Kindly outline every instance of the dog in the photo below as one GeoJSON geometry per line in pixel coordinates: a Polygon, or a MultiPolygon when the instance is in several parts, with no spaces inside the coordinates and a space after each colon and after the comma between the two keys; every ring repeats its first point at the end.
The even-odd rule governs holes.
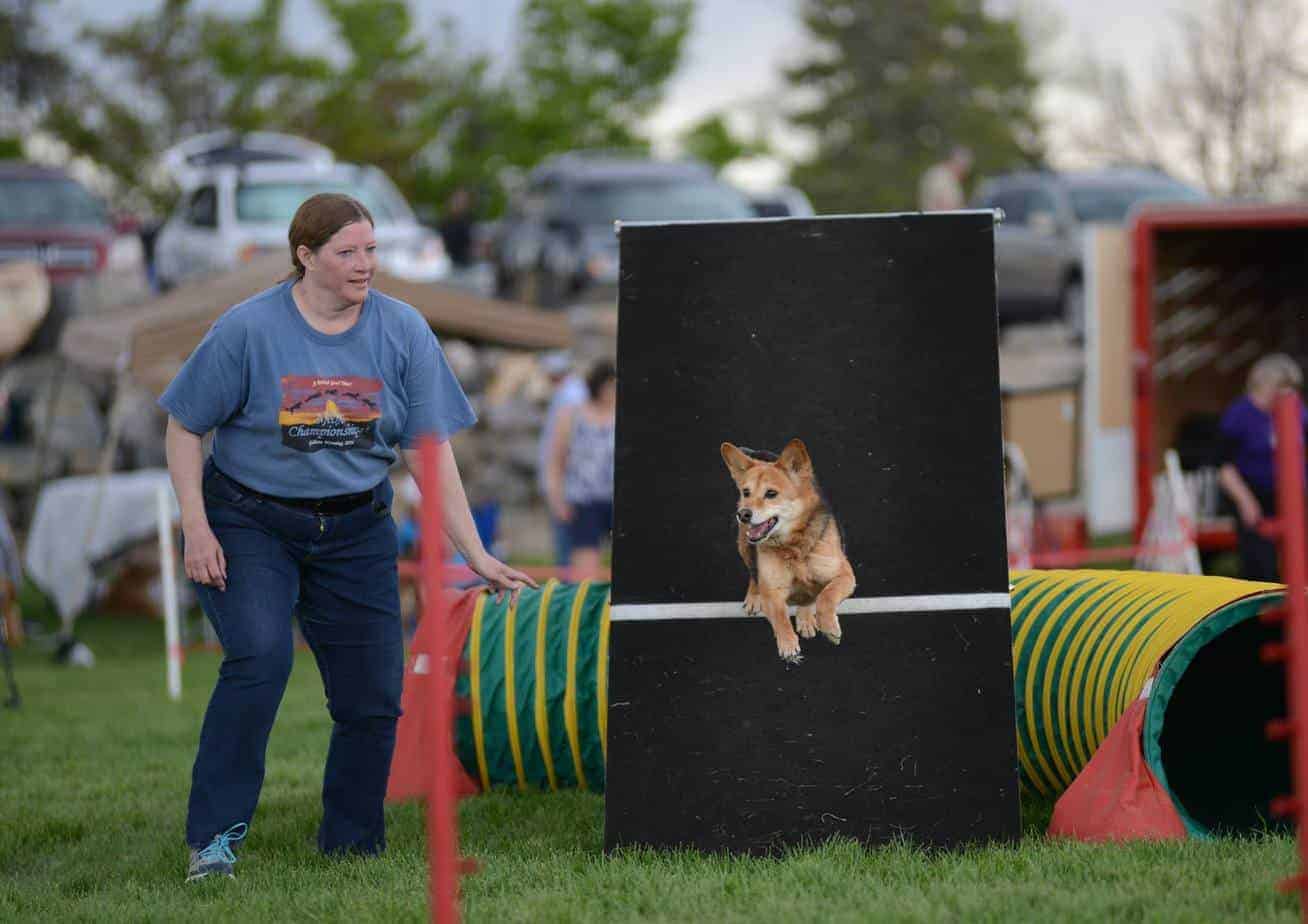
{"type": "Polygon", "coordinates": [[[855,577],[844,550],[841,530],[819,490],[810,456],[803,441],[793,438],[780,454],[744,449],[724,441],[720,453],[740,493],[736,511],[738,550],[750,574],[744,609],[751,615],[764,615],[772,626],[780,658],[795,665],[802,660],[799,638],[813,638],[819,631],[835,646],[842,640],[836,607],[853,593],[855,577]],[[788,606],[797,606],[793,629],[788,606]]]}

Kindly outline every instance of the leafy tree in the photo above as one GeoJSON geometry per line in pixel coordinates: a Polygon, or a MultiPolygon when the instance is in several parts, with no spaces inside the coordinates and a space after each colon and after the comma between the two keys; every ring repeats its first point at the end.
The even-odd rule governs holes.
{"type": "Polygon", "coordinates": [[[793,121],[814,133],[817,153],[794,170],[793,180],[808,192],[821,212],[916,208],[918,180],[930,164],[943,159],[956,144],[972,149],[978,175],[1041,158],[1040,128],[1033,109],[1037,84],[1018,22],[990,13],[984,0],[923,0],[909,4],[894,0],[803,0],[801,19],[817,46],[807,60],[786,73],[791,85],[814,102],[797,111],[793,121]]]}
{"type": "Polygon", "coordinates": [[[666,83],[680,62],[683,43],[691,24],[695,0],[527,0],[520,15],[525,38],[520,49],[520,82],[518,88],[520,142],[539,153],[582,147],[645,147],[636,126],[660,102],[666,83]]]}
{"type": "Polygon", "coordinates": [[[681,147],[686,154],[703,161],[720,170],[731,162],[740,158],[767,155],[770,149],[765,142],[744,140],[733,132],[722,114],[718,113],[706,117],[691,127],[681,138],[681,147]]]}
{"type": "Polygon", "coordinates": [[[1079,149],[1106,160],[1145,162],[1163,166],[1176,175],[1195,179],[1217,196],[1286,196],[1305,180],[1303,148],[1293,129],[1299,117],[1299,98],[1308,84],[1301,52],[1305,31],[1305,7],[1297,0],[1209,0],[1174,13],[1175,47],[1159,57],[1156,87],[1143,93],[1120,67],[1087,57],[1077,84],[1086,97],[1091,118],[1074,135],[1079,149]]]}
{"type": "MultiPolygon", "coordinates": [[[[40,8],[48,4],[50,0],[0,0],[0,107],[13,114],[29,106],[39,106],[58,94],[66,84],[70,66],[60,53],[43,42],[39,34],[40,8]]],[[[0,125],[0,133],[18,127],[0,125]]]]}
{"type": "Polygon", "coordinates": [[[527,0],[521,12],[523,38],[515,68],[494,82],[486,59],[463,52],[449,22],[433,37],[418,35],[406,0],[318,0],[346,53],[339,63],[289,50],[283,33],[286,0],[265,0],[248,16],[201,12],[191,0],[161,0],[161,9],[119,27],[84,29],[83,37],[99,55],[96,68],[121,77],[113,82],[83,73],[50,109],[44,125],[77,152],[105,165],[125,186],[163,205],[170,191],[157,186],[153,163],[162,149],[191,134],[221,127],[291,131],[326,145],[344,160],[379,165],[418,206],[440,204],[456,185],[478,189],[494,211],[503,200],[500,179],[505,168],[528,168],[550,153],[582,146],[641,146],[638,124],[653,109],[677,65],[693,8],[693,0],[527,0]]]}
{"type": "Polygon", "coordinates": [[[440,136],[430,149],[437,155],[418,177],[416,185],[427,202],[440,203],[456,185],[479,191],[486,213],[497,214],[504,203],[503,178],[506,172],[528,169],[550,154],[578,148],[648,149],[638,125],[660,102],[667,82],[677,68],[693,14],[694,0],[527,0],[520,13],[521,38],[516,66],[499,84],[489,84],[484,69],[474,70],[459,91],[452,95],[440,136]]]}
{"type": "Polygon", "coordinates": [[[284,43],[281,29],[287,0],[264,0],[263,5],[248,18],[204,17],[202,51],[223,82],[220,119],[226,127],[239,131],[249,131],[288,124],[304,119],[316,101],[319,86],[334,75],[330,62],[320,57],[293,53],[284,43]]]}
{"type": "Polygon", "coordinates": [[[227,127],[247,130],[272,126],[294,117],[294,104],[304,105],[305,84],[328,73],[325,61],[291,54],[281,46],[281,21],[285,0],[268,0],[248,18],[196,13],[190,0],[165,0],[157,14],[141,16],[118,28],[84,28],[82,36],[98,53],[97,70],[123,74],[121,87],[89,73],[70,83],[68,93],[49,110],[44,126],[80,154],[90,157],[113,173],[125,188],[161,206],[172,192],[160,183],[154,171],[155,158],[169,145],[198,132],[227,127]]]}

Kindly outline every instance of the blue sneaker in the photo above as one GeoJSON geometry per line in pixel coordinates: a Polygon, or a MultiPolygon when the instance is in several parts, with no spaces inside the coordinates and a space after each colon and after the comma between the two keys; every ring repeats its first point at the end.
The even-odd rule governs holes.
{"type": "Polygon", "coordinates": [[[187,882],[198,880],[211,875],[223,875],[234,879],[233,865],[237,861],[230,845],[244,839],[248,831],[248,824],[242,823],[233,826],[223,833],[215,836],[207,846],[201,849],[191,851],[187,882]]]}

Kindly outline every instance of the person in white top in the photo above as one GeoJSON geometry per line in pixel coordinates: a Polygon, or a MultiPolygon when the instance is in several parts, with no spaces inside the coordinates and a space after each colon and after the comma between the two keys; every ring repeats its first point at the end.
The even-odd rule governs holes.
{"type": "Polygon", "coordinates": [[[948,160],[932,165],[923,175],[919,190],[919,207],[921,211],[940,211],[960,209],[965,206],[965,196],[963,182],[971,171],[973,160],[971,151],[965,147],[954,147],[948,160]]]}
{"type": "MultiPolygon", "coordinates": [[[[538,484],[542,497],[548,497],[548,473],[560,416],[564,409],[585,402],[589,396],[585,382],[573,369],[571,357],[564,351],[557,351],[546,354],[542,359],[541,365],[553,384],[555,390],[547,410],[541,433],[538,454],[538,484]]],[[[558,519],[551,510],[550,516],[554,540],[557,566],[566,568],[570,564],[572,552],[570,527],[568,522],[558,519]]]]}

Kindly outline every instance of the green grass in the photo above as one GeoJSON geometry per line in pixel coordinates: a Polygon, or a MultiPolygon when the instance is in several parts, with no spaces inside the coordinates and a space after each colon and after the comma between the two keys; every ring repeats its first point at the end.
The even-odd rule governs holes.
{"type": "MultiPolygon", "coordinates": [[[[99,662],[92,671],[56,667],[32,647],[18,654],[17,671],[25,701],[21,711],[0,714],[0,921],[404,921],[426,917],[426,872],[421,811],[412,803],[388,809],[390,849],[379,860],[324,860],[313,849],[328,728],[321,687],[311,659],[301,652],[270,745],[264,795],[237,868],[239,879],[185,885],[183,832],[190,763],[217,657],[202,653],[187,660],[183,704],[165,701],[161,630],[150,623],[89,618],[81,627],[99,662]]],[[[603,799],[582,793],[519,796],[507,793],[467,800],[461,810],[462,849],[482,860],[482,872],[465,880],[465,919],[474,922],[628,921],[941,921],[1295,920],[1298,901],[1275,892],[1274,882],[1295,868],[1294,844],[1286,837],[1101,847],[1047,840],[1042,835],[1049,806],[1025,805],[1027,836],[1021,845],[932,854],[902,846],[870,851],[844,841],[767,860],[638,851],[607,859],[601,852],[603,799]]]]}

